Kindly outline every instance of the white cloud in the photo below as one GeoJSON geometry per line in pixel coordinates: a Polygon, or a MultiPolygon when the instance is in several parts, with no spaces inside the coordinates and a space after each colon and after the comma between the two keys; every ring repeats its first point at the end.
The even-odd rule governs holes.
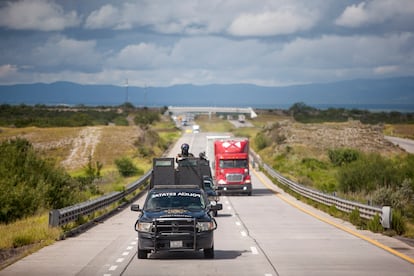
{"type": "Polygon", "coordinates": [[[238,36],[269,36],[294,33],[300,31],[310,29],[316,23],[317,17],[316,15],[300,13],[291,9],[281,9],[283,10],[272,11],[254,14],[242,14],[233,21],[228,29],[229,33],[238,36]]]}
{"type": "Polygon", "coordinates": [[[374,68],[374,73],[378,75],[384,75],[396,72],[399,70],[399,66],[391,65],[387,66],[381,66],[374,68]]]}
{"type": "Polygon", "coordinates": [[[78,70],[90,70],[101,64],[102,56],[95,51],[96,43],[94,40],[82,41],[59,36],[55,36],[49,40],[43,45],[34,49],[32,55],[33,62],[37,65],[38,68],[58,67],[67,69],[75,67],[78,70]]]}
{"type": "Polygon", "coordinates": [[[2,26],[10,29],[23,30],[57,31],[70,27],[78,26],[80,23],[80,19],[75,11],[65,12],[62,7],[55,3],[47,0],[32,1],[28,0],[21,1],[8,2],[0,11],[0,26],[2,26]]]}
{"type": "Polygon", "coordinates": [[[117,25],[121,17],[120,11],[115,7],[111,5],[104,5],[98,10],[93,11],[87,18],[85,23],[85,27],[89,29],[111,28],[117,25]]]}
{"type": "Polygon", "coordinates": [[[106,5],[90,13],[86,20],[85,27],[91,29],[101,29],[105,28],[118,29],[131,29],[144,27],[162,34],[208,35],[220,33],[228,33],[239,36],[264,36],[282,34],[288,34],[312,28],[319,18],[320,7],[310,9],[306,4],[284,0],[274,1],[264,1],[258,5],[249,1],[223,1],[219,0],[199,1],[188,0],[172,1],[154,1],[132,2],[124,3],[118,6],[106,5]]]}
{"type": "Polygon", "coordinates": [[[369,21],[369,17],[365,9],[366,4],[365,2],[361,2],[361,3],[354,5],[348,6],[342,14],[336,21],[337,26],[338,25],[350,27],[356,27],[368,21],[369,21]]]}
{"type": "Polygon", "coordinates": [[[4,78],[17,72],[17,66],[9,64],[5,64],[0,66],[0,78],[4,78]]]}
{"type": "Polygon", "coordinates": [[[398,20],[402,17],[410,18],[414,17],[414,1],[410,0],[373,0],[371,1],[363,2],[349,6],[345,9],[343,13],[336,19],[335,23],[338,25],[348,27],[358,27],[372,24],[383,23],[392,20],[398,20]]]}
{"type": "Polygon", "coordinates": [[[106,66],[117,68],[127,69],[152,68],[158,66],[162,66],[162,63],[166,61],[167,59],[169,49],[167,48],[158,46],[154,44],[140,43],[136,45],[129,45],[124,48],[115,56],[109,59],[106,66]]]}

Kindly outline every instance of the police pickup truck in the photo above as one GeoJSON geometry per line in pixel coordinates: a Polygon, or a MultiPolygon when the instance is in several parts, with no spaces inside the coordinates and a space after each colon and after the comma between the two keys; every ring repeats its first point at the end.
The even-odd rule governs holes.
{"type": "Polygon", "coordinates": [[[138,242],[137,257],[140,259],[147,259],[150,252],[169,251],[194,251],[203,250],[205,258],[214,258],[214,238],[213,231],[217,228],[217,224],[211,213],[216,212],[222,209],[222,205],[215,202],[209,201],[208,197],[203,187],[203,177],[198,166],[199,158],[189,158],[184,161],[175,168],[174,163],[174,158],[157,158],[153,160],[153,167],[150,188],[144,204],[142,208],[138,205],[132,205],[130,210],[139,212],[140,214],[135,224],[135,229],[138,233],[138,242]]]}

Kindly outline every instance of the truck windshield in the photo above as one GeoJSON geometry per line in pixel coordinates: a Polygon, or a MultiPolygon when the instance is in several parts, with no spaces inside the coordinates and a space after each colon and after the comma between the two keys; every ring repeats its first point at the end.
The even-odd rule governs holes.
{"type": "Polygon", "coordinates": [[[245,159],[224,159],[225,160],[220,160],[219,165],[219,167],[223,169],[226,168],[247,168],[248,166],[247,160],[245,159]]]}
{"type": "Polygon", "coordinates": [[[170,209],[174,208],[187,209],[193,209],[200,210],[205,208],[204,199],[200,193],[192,192],[154,192],[148,199],[145,209],[151,210],[170,209]]]}

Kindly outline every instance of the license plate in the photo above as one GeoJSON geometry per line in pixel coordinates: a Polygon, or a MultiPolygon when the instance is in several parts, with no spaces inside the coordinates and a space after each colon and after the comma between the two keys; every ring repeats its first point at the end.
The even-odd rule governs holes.
{"type": "Polygon", "coordinates": [[[170,248],[182,248],[183,246],[183,241],[170,241],[170,248]]]}

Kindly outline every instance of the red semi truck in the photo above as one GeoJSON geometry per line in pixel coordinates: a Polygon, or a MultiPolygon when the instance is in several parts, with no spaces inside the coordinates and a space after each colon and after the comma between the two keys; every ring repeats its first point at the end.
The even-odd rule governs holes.
{"type": "Polygon", "coordinates": [[[249,171],[249,140],[246,138],[239,138],[217,139],[214,139],[214,159],[213,163],[214,171],[213,176],[219,193],[243,193],[250,196],[252,193],[252,188],[251,177],[249,171]]]}

